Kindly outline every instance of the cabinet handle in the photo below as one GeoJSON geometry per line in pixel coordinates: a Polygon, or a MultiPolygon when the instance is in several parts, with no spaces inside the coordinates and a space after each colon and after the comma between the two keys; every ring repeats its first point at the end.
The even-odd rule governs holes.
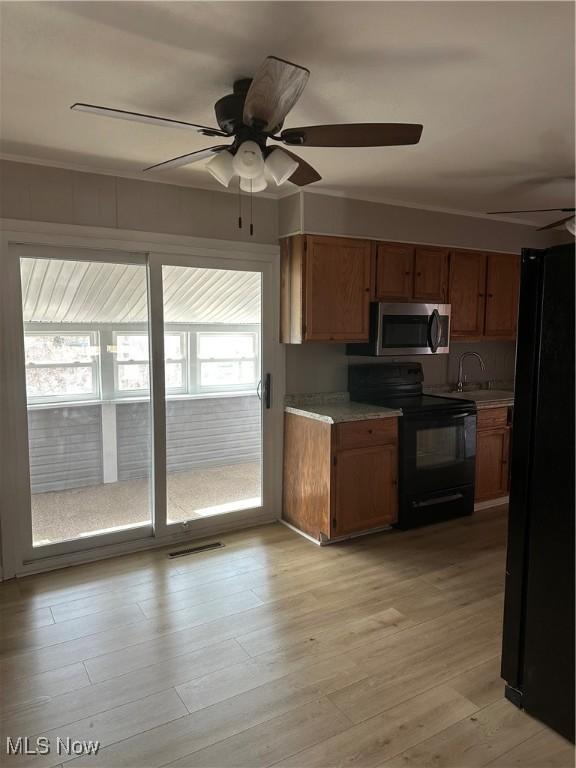
{"type": "Polygon", "coordinates": [[[488,296],[488,298],[493,298],[493,294],[491,293],[489,293],[488,296]]]}
{"type": "Polygon", "coordinates": [[[483,293],[479,293],[478,296],[482,298],[483,296],[484,298],[484,294],[483,293]]]}
{"type": "Polygon", "coordinates": [[[410,271],[406,271],[404,274],[407,276],[408,276],[412,273],[410,271]]]}
{"type": "Polygon", "coordinates": [[[420,277],[422,273],[421,272],[417,272],[416,275],[418,277],[420,277]]]}

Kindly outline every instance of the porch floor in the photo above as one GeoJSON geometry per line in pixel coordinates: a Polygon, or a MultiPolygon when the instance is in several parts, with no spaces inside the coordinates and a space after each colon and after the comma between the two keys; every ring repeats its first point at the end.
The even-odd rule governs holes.
{"type": "MultiPolygon", "coordinates": [[[[34,546],[85,537],[97,533],[146,524],[151,520],[149,479],[138,479],[58,491],[41,493],[32,495],[32,516],[34,546]]],[[[231,511],[259,506],[261,502],[260,462],[251,462],[218,467],[202,468],[168,474],[168,521],[175,522],[206,517],[231,511]]]]}

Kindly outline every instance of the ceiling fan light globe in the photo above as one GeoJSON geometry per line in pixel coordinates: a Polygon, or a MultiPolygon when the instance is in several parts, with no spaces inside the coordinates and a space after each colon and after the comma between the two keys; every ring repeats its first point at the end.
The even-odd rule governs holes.
{"type": "Polygon", "coordinates": [[[277,185],[280,186],[284,183],[295,173],[299,166],[299,164],[283,150],[278,148],[273,150],[268,156],[265,163],[267,171],[277,185]]]}
{"type": "Polygon", "coordinates": [[[241,177],[240,180],[240,188],[242,191],[250,193],[250,192],[254,193],[263,191],[267,188],[268,184],[263,172],[261,175],[255,178],[246,179],[241,177]]]}
{"type": "Polygon", "coordinates": [[[257,143],[249,140],[242,143],[234,156],[233,162],[234,166],[234,171],[239,175],[241,179],[255,179],[263,175],[264,169],[264,161],[261,149],[257,143]]]}
{"type": "Polygon", "coordinates": [[[576,217],[573,217],[567,221],[565,225],[566,229],[573,235],[576,236],[576,217]]]}
{"type": "Polygon", "coordinates": [[[228,187],[231,180],[235,173],[233,161],[233,156],[229,151],[225,150],[215,155],[207,164],[206,167],[210,174],[221,184],[225,187],[228,187]]]}

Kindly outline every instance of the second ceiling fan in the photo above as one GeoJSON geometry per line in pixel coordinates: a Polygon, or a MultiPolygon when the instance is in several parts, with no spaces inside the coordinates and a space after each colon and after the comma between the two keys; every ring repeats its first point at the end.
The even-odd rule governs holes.
{"type": "Polygon", "coordinates": [[[423,126],[419,124],[393,123],[361,123],[309,126],[283,129],[284,120],[301,96],[311,72],[307,69],[271,55],[265,59],[252,79],[242,79],[234,83],[233,92],[217,101],[214,106],[218,128],[128,111],[84,103],[74,103],[70,109],[154,125],[192,130],[208,137],[233,138],[232,144],[220,144],[179,156],[150,166],[144,170],[149,171],[180,167],[210,158],[207,168],[220,183],[227,187],[234,176],[240,176],[240,188],[248,192],[262,191],[272,179],[277,186],[289,181],[299,186],[305,186],[321,179],[316,170],[298,155],[289,150],[267,145],[270,140],[291,147],[364,147],[410,145],[419,143],[423,126]]]}

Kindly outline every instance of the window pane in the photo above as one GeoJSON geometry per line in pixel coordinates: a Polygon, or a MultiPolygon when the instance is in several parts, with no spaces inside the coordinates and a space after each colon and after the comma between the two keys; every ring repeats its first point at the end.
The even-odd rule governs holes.
{"type": "MultiPolygon", "coordinates": [[[[148,390],[149,386],[149,374],[148,363],[137,364],[133,363],[127,364],[118,364],[117,383],[117,387],[119,391],[140,391],[148,390]]],[[[167,363],[165,367],[165,381],[167,389],[180,389],[184,387],[182,365],[179,363],[167,363]]]]}
{"type": "Polygon", "coordinates": [[[206,387],[210,386],[219,387],[245,386],[255,382],[255,365],[253,361],[221,361],[217,362],[201,362],[201,386],[206,387]]]}
{"type": "Polygon", "coordinates": [[[149,381],[148,364],[120,364],[118,367],[117,382],[118,390],[123,391],[138,391],[143,390],[148,391],[149,387],[149,381]]]}
{"type": "Polygon", "coordinates": [[[183,380],[183,369],[181,363],[165,363],[165,384],[168,389],[183,388],[184,383],[183,380]]]}
{"type": "Polygon", "coordinates": [[[198,356],[202,359],[236,359],[246,357],[253,357],[255,354],[255,334],[240,333],[220,334],[200,333],[198,341],[198,356]]]}
{"type": "Polygon", "coordinates": [[[182,335],[178,333],[179,334],[165,334],[164,340],[165,354],[165,359],[176,360],[180,360],[184,358],[184,354],[182,340],[183,342],[182,335]]]}
{"type": "Polygon", "coordinates": [[[116,339],[116,353],[118,361],[141,361],[148,360],[149,353],[148,336],[143,334],[137,335],[133,335],[117,334],[116,339]]]}
{"type": "Polygon", "coordinates": [[[84,366],[72,367],[27,368],[26,372],[27,392],[27,397],[42,397],[71,395],[86,395],[94,392],[93,372],[92,367],[84,366]]]}
{"type": "MultiPolygon", "coordinates": [[[[149,347],[148,336],[144,334],[116,334],[116,356],[118,361],[147,361],[149,358],[149,347]]],[[[177,360],[184,358],[182,339],[181,334],[174,334],[166,334],[164,338],[165,352],[165,358],[177,360]]]]}
{"type": "Polygon", "coordinates": [[[25,333],[25,342],[26,364],[44,364],[86,362],[92,362],[93,352],[90,334],[75,335],[59,334],[52,335],[48,334],[40,334],[36,335],[25,333]]]}

